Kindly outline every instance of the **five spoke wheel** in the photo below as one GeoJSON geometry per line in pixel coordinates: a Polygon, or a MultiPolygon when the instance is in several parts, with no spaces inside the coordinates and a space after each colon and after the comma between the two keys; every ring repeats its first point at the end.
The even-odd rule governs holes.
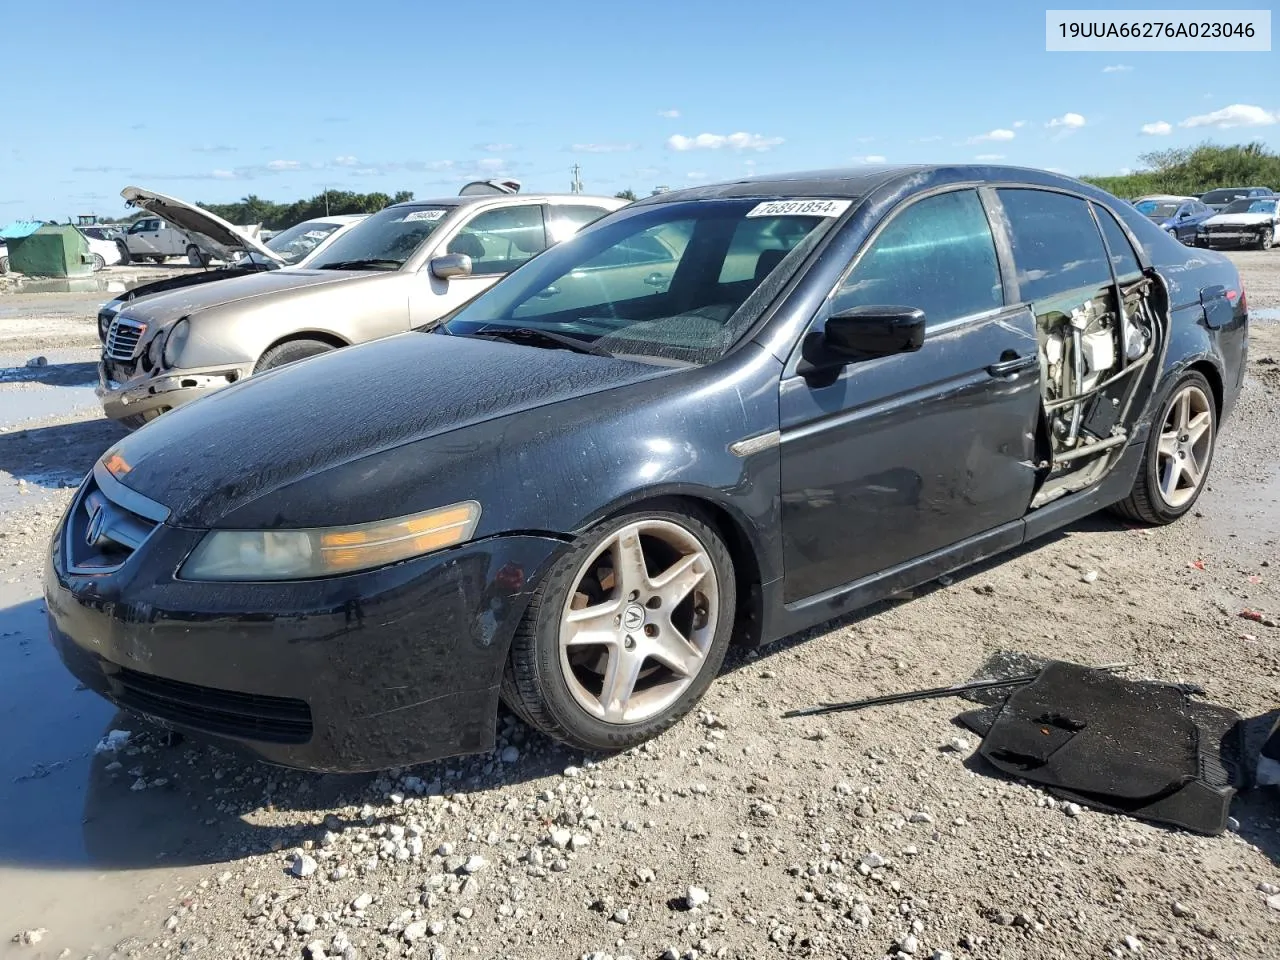
{"type": "Polygon", "coordinates": [[[1161,497],[1170,508],[1184,507],[1197,494],[1207,471],[1213,447],[1214,412],[1209,399],[1199,386],[1189,383],[1177,393],[1162,425],[1157,452],[1157,473],[1161,497]]]}
{"type": "Polygon", "coordinates": [[[562,668],[574,699],[593,716],[611,723],[622,724],[647,720],[673,705],[700,672],[717,627],[719,611],[717,576],[705,546],[688,529],[667,520],[643,519],[622,526],[596,547],[579,569],[563,613],[561,635],[562,668]]]}

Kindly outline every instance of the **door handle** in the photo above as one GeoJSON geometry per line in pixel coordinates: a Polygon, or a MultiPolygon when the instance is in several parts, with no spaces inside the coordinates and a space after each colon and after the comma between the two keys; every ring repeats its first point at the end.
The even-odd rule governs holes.
{"type": "Polygon", "coordinates": [[[1011,375],[1038,365],[1038,357],[1034,354],[1003,360],[989,365],[985,368],[992,377],[1003,377],[1011,375]]]}

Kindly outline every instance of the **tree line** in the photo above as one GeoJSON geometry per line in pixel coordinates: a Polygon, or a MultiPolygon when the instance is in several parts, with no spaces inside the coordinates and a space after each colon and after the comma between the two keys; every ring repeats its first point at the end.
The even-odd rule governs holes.
{"type": "Polygon", "coordinates": [[[1269,150],[1264,143],[1256,141],[1241,145],[1223,146],[1205,142],[1194,147],[1168,149],[1144,154],[1138,158],[1145,169],[1123,176],[1085,176],[1080,178],[1122,198],[1131,199],[1150,194],[1169,194],[1181,196],[1197,196],[1219,187],[1258,186],[1280,189],[1280,155],[1269,150]]]}
{"type": "Polygon", "coordinates": [[[269,230],[282,230],[306,220],[333,215],[374,213],[391,204],[413,200],[413,191],[401,191],[391,194],[376,192],[363,194],[339,190],[329,190],[306,199],[283,204],[263,199],[252,194],[232,203],[199,203],[198,205],[233,224],[241,225],[258,224],[269,230]]]}

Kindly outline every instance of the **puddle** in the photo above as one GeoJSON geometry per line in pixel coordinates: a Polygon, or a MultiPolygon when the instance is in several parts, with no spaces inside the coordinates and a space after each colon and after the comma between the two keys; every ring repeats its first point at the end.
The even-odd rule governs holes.
{"type": "Polygon", "coordinates": [[[6,390],[0,412],[0,429],[11,431],[24,422],[56,416],[66,416],[82,410],[97,408],[99,402],[94,391],[94,383],[75,386],[52,386],[21,390],[6,390]]]}
{"type": "Polygon", "coordinates": [[[30,293],[106,292],[124,292],[131,286],[143,282],[139,277],[131,284],[121,278],[98,276],[88,277],[35,279],[19,280],[15,286],[15,292],[30,293]]]}
{"type": "Polygon", "coordinates": [[[1251,321],[1274,322],[1280,322],[1280,308],[1250,308],[1249,313],[1249,318],[1251,321]]]}
{"type": "Polygon", "coordinates": [[[110,704],[78,686],[62,665],[47,639],[44,608],[35,585],[0,585],[0,728],[7,732],[0,740],[0,810],[4,810],[5,828],[0,833],[0,933],[6,942],[15,931],[40,926],[49,929],[50,958],[65,946],[84,951],[154,929],[154,918],[141,915],[159,907],[146,903],[165,878],[155,870],[158,850],[144,843],[150,863],[115,861],[110,837],[135,839],[148,828],[142,817],[173,818],[175,811],[142,801],[124,785],[109,783],[102,771],[106,758],[92,754],[95,744],[114,725],[130,726],[110,704]]]}

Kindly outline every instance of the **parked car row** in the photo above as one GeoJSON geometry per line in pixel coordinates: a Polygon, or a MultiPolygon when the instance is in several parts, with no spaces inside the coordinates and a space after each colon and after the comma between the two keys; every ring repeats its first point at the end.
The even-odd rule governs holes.
{"type": "Polygon", "coordinates": [[[45,585],[51,640],[85,687],[168,726],[228,741],[276,764],[326,771],[369,770],[493,748],[499,700],[546,735],[586,750],[620,750],[659,734],[691,709],[714,680],[730,643],[764,644],[1031,540],[1107,506],[1140,523],[1169,524],[1193,509],[1211,468],[1216,436],[1244,380],[1249,304],[1237,270],[1222,254],[1186,248],[1131,205],[1067,176],[1003,166],[877,166],[702,185],[630,203],[576,196],[464,196],[399,204],[367,218],[308,263],[151,296],[125,306],[112,321],[104,358],[104,398],[112,414],[156,419],[107,450],[78,490],[51,543],[45,585]]]}
{"type": "MultiPolygon", "coordinates": [[[[535,254],[624,203],[611,197],[480,194],[398,204],[357,222],[340,223],[322,237],[306,237],[322,230],[285,231],[264,245],[247,242],[244,260],[233,262],[233,275],[212,284],[204,279],[133,291],[133,298],[104,305],[98,324],[104,343],[98,392],[108,416],[134,428],[169,410],[262,371],[340,347],[404,331],[435,320],[458,307],[535,254]],[[266,272],[251,262],[263,256],[279,261],[302,253],[313,239],[316,245],[296,266],[266,272]]],[[[205,211],[151,193],[147,209],[164,206],[167,218],[213,235],[226,247],[235,239],[231,227],[205,211]]]]}
{"type": "Polygon", "coordinates": [[[1201,247],[1254,246],[1265,251],[1273,246],[1280,223],[1280,197],[1267,188],[1225,188],[1208,192],[1199,198],[1171,195],[1153,195],[1133,200],[1135,208],[1181,242],[1201,247]]]}

